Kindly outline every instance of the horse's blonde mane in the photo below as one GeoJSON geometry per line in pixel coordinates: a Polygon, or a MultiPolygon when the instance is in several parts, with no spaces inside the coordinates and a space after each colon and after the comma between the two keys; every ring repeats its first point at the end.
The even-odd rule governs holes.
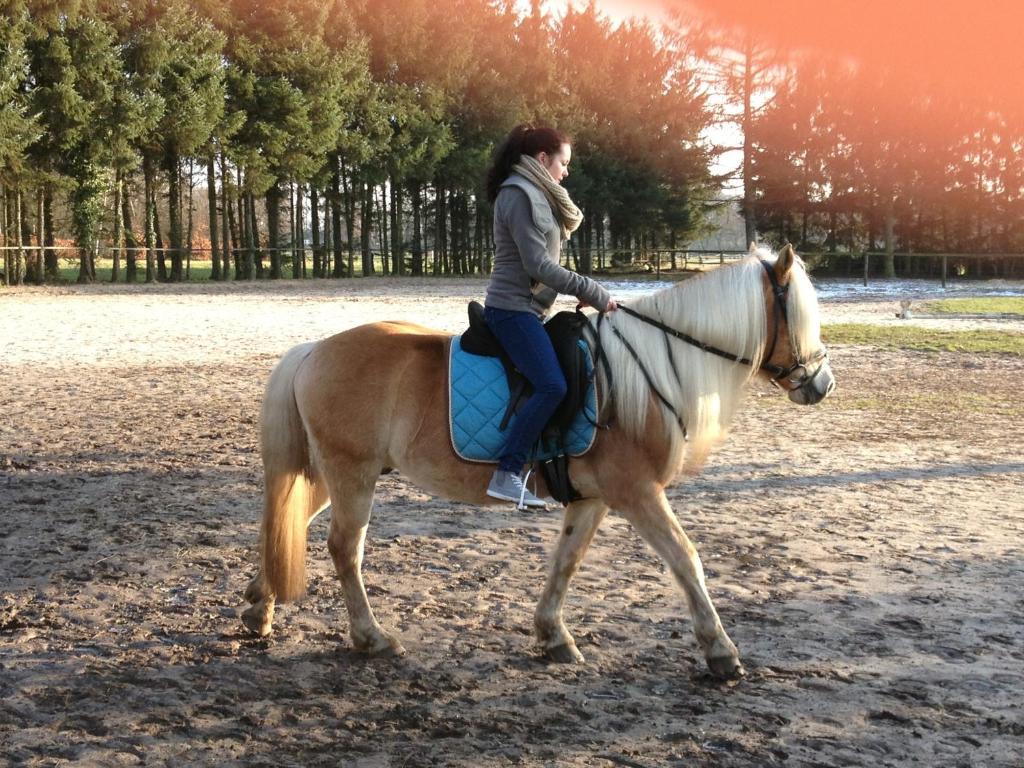
{"type": "MultiPolygon", "coordinates": [[[[644,433],[651,413],[658,413],[670,446],[670,469],[673,476],[683,469],[697,471],[715,444],[724,438],[747,384],[759,367],[767,330],[763,275],[759,257],[774,262],[775,256],[765,249],[757,249],[739,263],[717,269],[664,290],[628,302],[630,307],[694,338],[728,352],[752,360],[752,367],[730,361],[668,336],[653,326],[620,312],[606,317],[636,350],[655,385],[682,417],[687,433],[685,439],[670,410],[657,399],[636,361],[610,328],[602,328],[601,338],[612,370],[616,422],[636,438],[644,433]],[[657,412],[649,407],[655,401],[657,412]]],[[[818,348],[819,323],[814,290],[798,258],[791,271],[788,307],[792,335],[801,353],[818,348]]]]}

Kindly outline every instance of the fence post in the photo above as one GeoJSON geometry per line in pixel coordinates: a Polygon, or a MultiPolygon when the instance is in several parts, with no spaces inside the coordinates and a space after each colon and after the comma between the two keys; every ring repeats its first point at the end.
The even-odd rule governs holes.
{"type": "Polygon", "coordinates": [[[943,253],[942,258],[941,282],[943,288],[947,288],[947,254],[943,253]]]}
{"type": "Polygon", "coordinates": [[[869,266],[869,252],[865,250],[864,255],[864,261],[863,284],[866,288],[868,284],[869,266]]]}

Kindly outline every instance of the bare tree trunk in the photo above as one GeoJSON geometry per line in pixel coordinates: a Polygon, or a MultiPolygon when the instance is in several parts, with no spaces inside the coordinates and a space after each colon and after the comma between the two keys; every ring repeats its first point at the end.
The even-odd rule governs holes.
{"type": "Polygon", "coordinates": [[[324,266],[322,261],[321,244],[319,198],[319,192],[314,184],[310,184],[311,237],[312,242],[313,278],[324,277],[324,266]]]}
{"type": "Polygon", "coordinates": [[[251,192],[246,195],[249,211],[249,230],[254,256],[255,272],[257,277],[262,278],[265,276],[265,272],[259,227],[256,209],[255,194],[251,192]]]}
{"type": "Polygon", "coordinates": [[[270,279],[280,279],[282,275],[281,263],[280,218],[280,205],[282,194],[279,182],[275,182],[267,191],[265,196],[268,218],[268,246],[270,254],[270,279]]]}
{"type": "Polygon", "coordinates": [[[334,245],[332,214],[332,209],[329,194],[325,194],[323,202],[323,226],[322,230],[323,242],[323,254],[322,269],[324,277],[333,276],[333,267],[334,263],[333,259],[334,245]]]}
{"type": "Polygon", "coordinates": [[[132,283],[137,280],[137,250],[139,246],[139,241],[134,232],[133,221],[133,213],[129,182],[125,178],[123,185],[120,214],[123,222],[124,239],[126,248],[125,254],[126,282],[132,283]]]}
{"type": "Polygon", "coordinates": [[[424,272],[424,263],[422,229],[422,185],[416,181],[411,188],[413,223],[413,242],[412,275],[417,276],[422,276],[424,272]]]}
{"type": "Polygon", "coordinates": [[[190,157],[188,163],[188,213],[187,236],[184,243],[185,253],[185,279],[188,280],[191,278],[190,272],[193,249],[194,225],[194,190],[195,184],[194,163],[194,159],[190,157]]]}
{"type": "Polygon", "coordinates": [[[247,259],[247,274],[250,279],[263,276],[262,256],[259,252],[259,235],[256,226],[256,220],[254,196],[252,192],[245,192],[243,199],[245,207],[247,259]]]}
{"type": "Polygon", "coordinates": [[[346,234],[346,247],[348,260],[347,275],[351,278],[354,274],[354,241],[356,180],[347,173],[344,164],[342,164],[340,175],[342,187],[342,197],[344,209],[346,234]]]}
{"type": "Polygon", "coordinates": [[[170,151],[165,154],[165,170],[167,174],[168,185],[169,243],[171,265],[169,280],[173,282],[180,282],[183,276],[182,269],[182,252],[181,191],[180,164],[178,156],[170,151]]]}
{"type": "Polygon", "coordinates": [[[151,160],[146,159],[143,164],[144,174],[145,220],[146,266],[146,282],[150,283],[156,280],[155,228],[155,202],[153,184],[153,172],[151,160]]]}
{"type": "Polygon", "coordinates": [[[335,159],[334,173],[332,175],[332,188],[330,198],[331,228],[331,240],[334,263],[332,275],[337,278],[345,276],[345,265],[342,257],[341,234],[341,175],[337,159],[335,159]]]}
{"type": "Polygon", "coordinates": [[[54,247],[54,233],[52,209],[53,190],[51,184],[45,183],[43,189],[43,198],[44,244],[46,248],[44,256],[44,267],[45,277],[55,281],[59,279],[59,265],[57,253],[54,247]]]}
{"type": "Polygon", "coordinates": [[[449,235],[451,246],[452,273],[462,276],[466,274],[465,265],[465,254],[462,227],[461,202],[459,193],[453,190],[449,198],[451,215],[450,222],[449,235]]]}
{"type": "Polygon", "coordinates": [[[360,183],[361,210],[361,270],[363,276],[371,276],[374,272],[373,258],[371,251],[372,220],[373,206],[373,186],[368,182],[360,183]]]}
{"type": "Polygon", "coordinates": [[[115,170],[114,194],[114,225],[112,251],[113,257],[112,269],[110,282],[115,283],[119,281],[122,255],[122,227],[123,221],[121,208],[123,191],[123,179],[121,170],[115,170]]]}
{"type": "Polygon", "coordinates": [[[447,226],[447,195],[444,187],[439,181],[436,185],[436,199],[435,222],[436,229],[435,244],[435,275],[440,271],[445,275],[451,275],[451,268],[449,257],[447,226]]]}
{"type": "Polygon", "coordinates": [[[404,258],[403,253],[401,212],[402,203],[399,183],[395,177],[389,179],[391,203],[391,242],[392,274],[400,274],[400,265],[404,258]]]}
{"type": "Polygon", "coordinates": [[[479,197],[475,202],[473,213],[474,229],[474,247],[478,269],[481,274],[488,274],[490,270],[489,264],[485,264],[484,247],[484,224],[479,197]]]}
{"type": "Polygon", "coordinates": [[[295,227],[293,231],[295,232],[294,239],[297,253],[295,258],[298,266],[293,268],[293,276],[307,278],[307,269],[304,224],[304,185],[299,183],[296,187],[294,210],[295,227]]]}
{"type": "Polygon", "coordinates": [[[245,194],[242,190],[241,179],[239,177],[237,204],[238,249],[235,260],[236,264],[236,278],[248,280],[253,279],[253,258],[251,240],[248,221],[248,208],[245,194]]]}
{"type": "Polygon", "coordinates": [[[34,282],[38,285],[43,284],[45,277],[43,259],[43,247],[45,236],[45,228],[44,224],[45,220],[43,206],[43,188],[38,188],[36,194],[36,248],[33,252],[33,276],[34,282]]]}
{"type": "Polygon", "coordinates": [[[211,271],[211,280],[217,281],[221,279],[217,203],[216,178],[216,172],[214,152],[211,150],[207,157],[207,194],[209,225],[211,271]]]}
{"type": "Polygon", "coordinates": [[[13,201],[14,205],[13,214],[11,218],[10,231],[14,233],[15,247],[14,258],[12,266],[13,270],[13,281],[8,277],[10,284],[19,285],[24,282],[24,232],[22,224],[23,193],[20,187],[15,193],[13,201]]]}
{"type": "Polygon", "coordinates": [[[390,257],[390,224],[389,219],[390,213],[387,202],[388,198],[386,183],[380,186],[380,200],[378,206],[380,225],[380,235],[379,239],[382,255],[382,272],[386,277],[390,271],[389,259],[390,257]]]}
{"type": "Polygon", "coordinates": [[[23,192],[21,216],[22,241],[25,251],[23,283],[38,283],[35,273],[35,256],[37,252],[33,247],[34,232],[31,220],[32,208],[31,197],[23,192]]]}
{"type": "Polygon", "coordinates": [[[11,264],[10,251],[7,249],[9,245],[7,234],[9,230],[8,223],[8,207],[9,199],[7,189],[3,187],[0,191],[0,242],[4,248],[3,253],[3,284],[10,285],[11,264]]]}
{"type": "Polygon", "coordinates": [[[226,165],[226,159],[222,151],[220,158],[221,178],[221,203],[222,263],[221,276],[224,281],[230,279],[233,249],[237,247],[238,241],[233,235],[233,217],[231,209],[231,202],[232,198],[229,192],[229,176],[226,165]]]}

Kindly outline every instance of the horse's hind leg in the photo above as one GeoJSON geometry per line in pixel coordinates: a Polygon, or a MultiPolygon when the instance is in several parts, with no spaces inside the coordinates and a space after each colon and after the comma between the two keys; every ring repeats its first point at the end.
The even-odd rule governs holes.
{"type": "Polygon", "coordinates": [[[535,629],[546,656],[552,661],[566,663],[584,661],[563,621],[562,610],[568,586],[608,509],[602,500],[588,499],[572,503],[567,508],[545,589],[535,612],[535,629]]]}
{"type": "Polygon", "coordinates": [[[276,602],[273,593],[268,590],[261,578],[261,574],[257,574],[245,591],[245,599],[251,603],[250,607],[244,610],[241,617],[242,623],[248,630],[261,637],[269,635],[272,629],[273,620],[276,602]]]}
{"type": "MultiPolygon", "coordinates": [[[[267,636],[271,631],[275,608],[275,596],[267,583],[261,568],[244,591],[244,599],[252,605],[242,613],[242,622],[251,631],[261,636],[267,636]]],[[[309,481],[310,513],[307,520],[307,526],[321,512],[328,500],[326,489],[322,481],[309,481]]],[[[301,478],[296,481],[306,481],[301,478]]]]}
{"type": "Polygon", "coordinates": [[[640,498],[628,507],[621,510],[642,536],[668,564],[687,597],[697,638],[710,668],[715,675],[726,678],[735,678],[745,674],[735,646],[726,633],[707,592],[702,564],[697,552],[680,525],[662,490],[640,498]]]}
{"type": "Polygon", "coordinates": [[[379,463],[365,468],[350,467],[336,473],[332,479],[330,490],[331,494],[332,512],[328,545],[341,585],[349,619],[351,640],[357,650],[372,655],[403,654],[404,649],[396,638],[386,633],[377,622],[368,601],[361,573],[365,537],[370,517],[375,483],[380,471],[379,463]]]}

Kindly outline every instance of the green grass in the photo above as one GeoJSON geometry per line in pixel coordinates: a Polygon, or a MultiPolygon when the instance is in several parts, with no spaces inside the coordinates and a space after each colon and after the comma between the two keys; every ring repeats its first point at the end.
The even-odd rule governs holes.
{"type": "Polygon", "coordinates": [[[921,305],[923,312],[941,314],[977,314],[1020,315],[1024,318],[1024,297],[987,297],[985,298],[963,298],[947,299],[928,302],[921,305]]]}
{"type": "Polygon", "coordinates": [[[848,399],[840,398],[839,407],[852,410],[880,412],[888,414],[915,411],[938,413],[956,413],[962,415],[967,413],[986,414],[997,414],[1011,418],[1024,417],[1024,403],[1007,400],[1003,394],[990,394],[962,391],[942,392],[902,392],[898,398],[887,395],[856,397],[848,399]]]}
{"type": "Polygon", "coordinates": [[[994,330],[950,331],[930,329],[913,326],[881,326],[866,324],[837,324],[822,326],[823,341],[827,344],[841,344],[936,352],[941,351],[998,354],[1007,354],[1024,357],[1024,333],[994,330]]]}
{"type": "MultiPolygon", "coordinates": [[[[59,271],[61,281],[73,283],[77,281],[79,273],[79,264],[77,260],[61,259],[59,271]]],[[[189,282],[209,281],[212,268],[210,261],[198,261],[191,264],[189,282]]],[[[98,259],[96,266],[96,283],[109,282],[112,274],[112,261],[108,259],[98,259]]],[[[136,261],[137,271],[137,282],[144,282],[146,265],[144,258],[136,261]]],[[[119,282],[125,282],[125,265],[122,261],[119,278],[119,282]]],[[[170,265],[168,261],[168,270],[170,265]]]]}

